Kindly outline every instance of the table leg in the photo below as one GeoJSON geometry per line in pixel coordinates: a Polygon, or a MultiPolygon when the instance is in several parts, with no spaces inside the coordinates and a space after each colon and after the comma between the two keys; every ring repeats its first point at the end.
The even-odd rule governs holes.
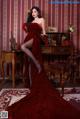
{"type": "Polygon", "coordinates": [[[4,62],[2,62],[1,66],[2,72],[1,70],[1,75],[4,81],[4,62]]]}
{"type": "Polygon", "coordinates": [[[13,53],[12,56],[12,85],[14,89],[15,87],[15,53],[13,53]]]}
{"type": "Polygon", "coordinates": [[[64,84],[63,73],[60,73],[60,80],[62,91],[62,96],[64,96],[64,84]]]}

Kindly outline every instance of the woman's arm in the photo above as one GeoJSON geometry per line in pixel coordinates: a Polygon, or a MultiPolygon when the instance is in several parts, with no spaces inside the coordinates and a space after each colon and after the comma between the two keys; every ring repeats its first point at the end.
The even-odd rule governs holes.
{"type": "Polygon", "coordinates": [[[41,20],[42,30],[42,35],[46,35],[45,25],[45,21],[43,17],[41,20]]]}
{"type": "Polygon", "coordinates": [[[30,40],[25,43],[21,45],[21,49],[31,58],[38,69],[39,74],[41,71],[41,67],[39,63],[32,53],[29,49],[31,46],[32,48],[33,40],[32,38],[31,40],[30,40]]]}
{"type": "Polygon", "coordinates": [[[41,33],[43,41],[44,42],[46,47],[48,47],[48,38],[46,32],[45,26],[45,22],[44,18],[40,19],[43,21],[41,21],[42,25],[42,35],[41,33]]]}

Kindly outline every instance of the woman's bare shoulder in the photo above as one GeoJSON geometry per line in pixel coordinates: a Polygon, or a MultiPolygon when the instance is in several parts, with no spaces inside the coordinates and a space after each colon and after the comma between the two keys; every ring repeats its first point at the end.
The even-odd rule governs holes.
{"type": "Polygon", "coordinates": [[[44,20],[43,16],[42,18],[40,18],[41,21],[45,21],[44,20]]]}
{"type": "Polygon", "coordinates": [[[40,18],[39,20],[40,24],[44,23],[45,22],[44,18],[40,18]]]}

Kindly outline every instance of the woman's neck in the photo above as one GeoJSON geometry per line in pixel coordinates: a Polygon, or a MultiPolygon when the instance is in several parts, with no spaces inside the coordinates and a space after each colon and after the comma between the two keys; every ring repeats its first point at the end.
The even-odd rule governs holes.
{"type": "Polygon", "coordinates": [[[37,17],[35,18],[34,19],[34,20],[38,20],[40,18],[37,17]]]}

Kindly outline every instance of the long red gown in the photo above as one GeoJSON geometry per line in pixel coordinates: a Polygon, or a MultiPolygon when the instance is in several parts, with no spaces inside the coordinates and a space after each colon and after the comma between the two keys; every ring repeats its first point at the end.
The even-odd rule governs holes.
{"type": "Polygon", "coordinates": [[[31,50],[33,54],[39,62],[40,63],[42,67],[42,70],[39,74],[36,67],[32,61],[30,59],[31,67],[31,74],[32,80],[31,93],[27,96],[11,106],[7,109],[9,113],[9,118],[7,119],[80,119],[80,112],[67,102],[63,99],[62,98],[59,94],[55,89],[51,83],[48,79],[45,73],[42,63],[41,51],[40,46],[40,34],[42,29],[41,28],[37,23],[30,23],[28,27],[28,32],[29,32],[24,41],[25,42],[31,39],[31,38],[35,39],[33,41],[32,49],[31,50]]]}

